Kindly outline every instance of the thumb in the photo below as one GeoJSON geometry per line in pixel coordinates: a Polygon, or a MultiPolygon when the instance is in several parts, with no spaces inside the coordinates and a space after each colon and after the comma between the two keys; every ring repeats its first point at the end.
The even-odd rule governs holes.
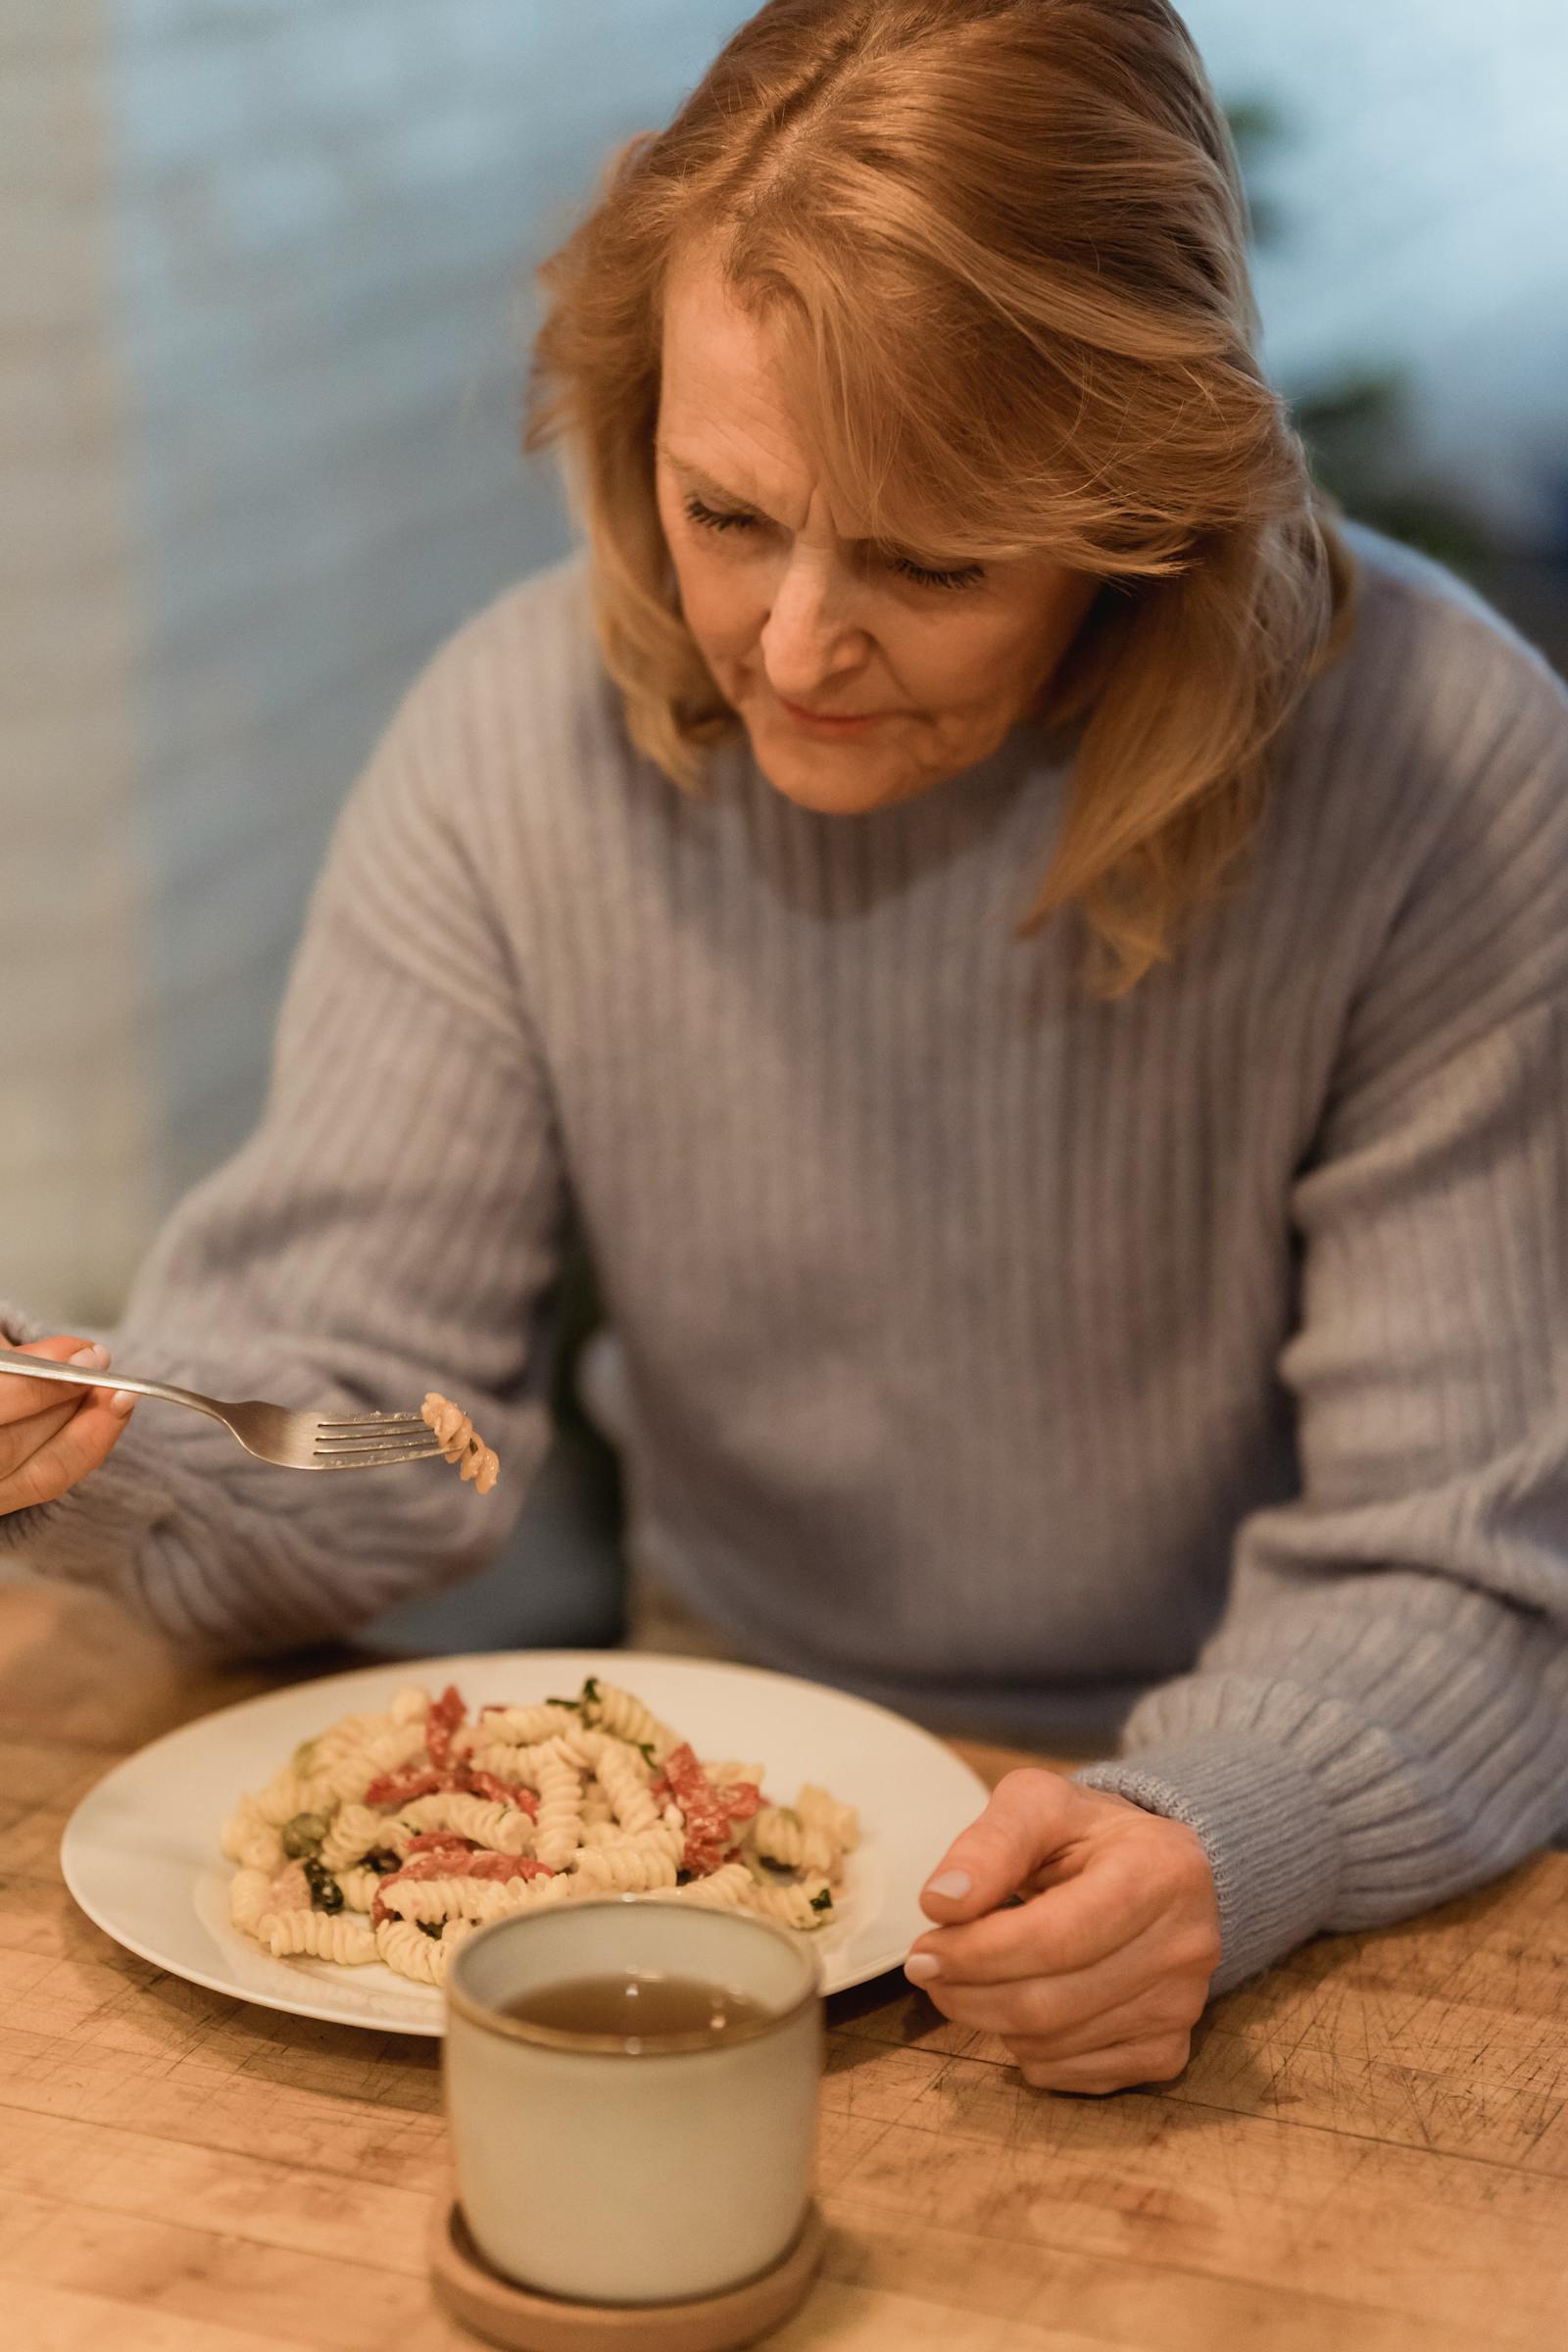
{"type": "Polygon", "coordinates": [[[997,1908],[1053,1859],[1074,1835],[1082,1793],[1071,1782],[1048,1770],[1029,1768],[1008,1773],[998,1785],[983,1814],[955,1840],[921,1892],[921,1909],[940,1926],[969,1921],[997,1908]]]}
{"type": "MultiPolygon", "coordinates": [[[[0,1423],[20,1422],[37,1413],[56,1413],[88,1392],[55,1381],[32,1380],[10,1372],[0,1383],[0,1423]]],[[[100,1344],[83,1340],[80,1336],[56,1334],[18,1346],[13,1352],[60,1364],[73,1362],[80,1350],[91,1350],[87,1369],[101,1372],[107,1368],[111,1357],[100,1344]]]]}

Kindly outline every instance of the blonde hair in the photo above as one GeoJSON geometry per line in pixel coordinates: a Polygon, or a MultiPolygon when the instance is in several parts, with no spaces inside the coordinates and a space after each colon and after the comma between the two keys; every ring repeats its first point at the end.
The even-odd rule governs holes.
{"type": "Polygon", "coordinates": [[[536,347],[526,446],[564,442],[590,545],[598,630],[634,743],[682,786],[700,784],[708,749],[737,727],[682,617],[654,490],[663,286],[676,257],[711,240],[736,297],[776,322],[788,390],[838,507],[886,543],[937,548],[955,564],[1041,552],[1102,582],[1089,618],[1045,692],[1039,716],[1076,731],[1069,808],[1026,929],[1069,904],[1084,911],[1108,990],[1128,988],[1171,950],[1196,909],[1212,898],[1255,828],[1271,747],[1349,626],[1352,563],[1257,357],[1243,197],[1228,130],[1190,37],[1166,0],[771,0],[734,36],[668,127],[622,150],[593,210],[541,272],[550,302],[536,347]]]}

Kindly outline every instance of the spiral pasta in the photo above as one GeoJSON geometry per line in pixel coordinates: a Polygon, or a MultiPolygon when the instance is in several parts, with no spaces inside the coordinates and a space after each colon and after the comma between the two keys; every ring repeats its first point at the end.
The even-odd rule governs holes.
{"type": "Polygon", "coordinates": [[[257,1813],[251,1799],[247,1798],[225,1824],[220,1837],[220,1848],[225,1857],[248,1869],[270,1873],[278,1868],[284,1858],[280,1831],[257,1813]]]}
{"type": "Polygon", "coordinates": [[[263,1821],[276,1828],[299,1816],[318,1812],[340,1801],[328,1778],[301,1775],[285,1767],[266,1788],[247,1800],[263,1821]]]}
{"type": "Polygon", "coordinates": [[[363,1804],[354,1803],[342,1806],[328,1828],[320,1847],[320,1858],[327,1871],[339,1871],[362,1861],[366,1854],[379,1850],[395,1850],[400,1834],[397,1823],[385,1815],[363,1804]]]}
{"type": "Polygon", "coordinates": [[[369,1913],[382,1884],[381,1874],[368,1867],[355,1867],[334,1874],[347,1910],[360,1914],[369,1913]]]}
{"type": "Polygon", "coordinates": [[[750,1897],[754,1883],[752,1875],[743,1863],[726,1863],[712,1873],[693,1880],[674,1890],[676,1898],[718,1909],[750,1908],[750,1897]]]}
{"type": "Polygon", "coordinates": [[[578,1845],[581,1826],[581,1779],[577,1766],[566,1756],[555,1753],[542,1755],[539,1764],[539,1810],[535,1831],[535,1850],[539,1861],[555,1871],[567,1867],[578,1845]]]}
{"type": "Polygon", "coordinates": [[[615,1819],[624,1830],[633,1833],[653,1828],[659,1819],[659,1808],[644,1774],[640,1773],[628,1750],[610,1741],[601,1752],[597,1764],[598,1778],[615,1819]]]}
{"type": "Polygon", "coordinates": [[[612,1820],[588,1821],[585,1817],[581,1841],[582,1849],[612,1849],[634,1844],[664,1852],[679,1866],[684,1852],[685,1835],[683,1827],[658,1820],[647,1829],[637,1832],[628,1831],[612,1820]]]}
{"type": "Polygon", "coordinates": [[[742,1906],[760,1916],[800,1930],[811,1930],[823,1924],[823,1918],[832,1908],[831,1890],[825,1877],[797,1884],[781,1883],[769,1886],[751,1878],[742,1906]]]}
{"type": "Polygon", "coordinates": [[[531,1748],[498,1741],[482,1743],[464,1750],[470,1768],[488,1773],[493,1778],[514,1787],[532,1789],[535,1786],[534,1769],[530,1762],[531,1748]]]}
{"type": "Polygon", "coordinates": [[[402,1807],[400,1819],[417,1833],[446,1829],[489,1850],[517,1857],[534,1851],[534,1823],[527,1812],[502,1802],[455,1791],[433,1793],[414,1800],[402,1807]]]}
{"type": "Polygon", "coordinates": [[[442,1984],[454,1951],[472,1930],[470,1922],[449,1921],[437,1936],[427,1936],[422,1928],[405,1920],[388,1920],[376,1929],[373,1939],[377,1955],[399,1975],[436,1987],[442,1984]]]}
{"type": "Polygon", "coordinates": [[[384,1710],[348,1715],[303,1742],[264,1789],[242,1797],[221,1829],[221,1850],[236,1869],[227,1893],[231,1925],[276,1957],[360,1967],[378,1960],[397,1975],[431,1987],[442,1984],[453,1949],[481,1926],[532,1908],[620,1893],[750,1911],[801,1930],[817,1931],[833,1917],[847,1855],[859,1836],[855,1810],[809,1784],[789,1807],[764,1799],[760,1764],[708,1764],[632,1692],[591,1677],[576,1697],[486,1708],[472,1721],[458,1690],[403,1689],[384,1710]]]}
{"type": "Polygon", "coordinates": [[[751,1843],[761,1858],[787,1867],[820,1873],[830,1872],[842,1850],[822,1825],[805,1820],[796,1808],[770,1806],[761,1808],[753,1821],[750,1836],[751,1843]]]}
{"type": "Polygon", "coordinates": [[[853,1851],[859,1841],[858,1816],[854,1808],[836,1799],[826,1789],[808,1784],[803,1786],[796,1799],[796,1809],[806,1823],[824,1830],[842,1854],[853,1851]]]}
{"type": "Polygon", "coordinates": [[[399,1728],[399,1718],[389,1709],[351,1714],[302,1745],[294,1760],[294,1769],[301,1773],[322,1771],[331,1763],[351,1755],[388,1732],[399,1728]]]}
{"type": "Polygon", "coordinates": [[[309,1908],[264,1914],[254,1932],[275,1957],[315,1957],[350,1967],[372,1963],[378,1957],[375,1936],[363,1920],[339,1914],[331,1915],[309,1908]]]}
{"type": "Polygon", "coordinates": [[[229,1886],[229,1913],[232,1924],[246,1934],[255,1936],[261,1919],[270,1907],[270,1877],[266,1870],[246,1867],[237,1872],[229,1886]]]}
{"type": "Polygon", "coordinates": [[[402,1882],[387,1886],[382,1896],[387,1911],[414,1922],[438,1923],[457,1918],[482,1924],[519,1911],[570,1899],[571,1882],[564,1874],[539,1878],[501,1881],[462,1878],[402,1882]]]}
{"type": "Polygon", "coordinates": [[[650,1839],[627,1839],[617,1844],[580,1848],[575,1857],[575,1874],[582,1883],[605,1891],[641,1892],[676,1886],[678,1877],[677,1860],[665,1844],[650,1839]]]}
{"type": "Polygon", "coordinates": [[[361,1802],[374,1781],[418,1757],[424,1751],[425,1732],[420,1722],[390,1726],[371,1739],[322,1764],[318,1760],[314,1776],[339,1803],[361,1802]]]}
{"type": "Polygon", "coordinates": [[[448,1462],[460,1465],[460,1476],[472,1482],[478,1494],[488,1494],[500,1475],[497,1455],[480,1441],[466,1412],[436,1392],[426,1394],[421,1406],[421,1416],[435,1432],[448,1462]]]}
{"type": "Polygon", "coordinates": [[[582,1707],[584,1724],[610,1732],[635,1746],[647,1746],[656,1762],[662,1762],[679,1743],[676,1735],[655,1717],[651,1710],[630,1692],[593,1677],[585,1686],[582,1707]]]}
{"type": "Polygon", "coordinates": [[[820,1928],[831,1909],[831,1892],[826,1882],[762,1885],[743,1863],[729,1863],[706,1878],[698,1879],[676,1890],[679,1898],[714,1908],[744,1910],[807,1932],[820,1928]]]}
{"type": "Polygon", "coordinates": [[[579,1720],[574,1708],[566,1703],[548,1701],[530,1706],[486,1709],[473,1729],[474,1740],[516,1747],[542,1744],[561,1733],[574,1728],[579,1720]]]}

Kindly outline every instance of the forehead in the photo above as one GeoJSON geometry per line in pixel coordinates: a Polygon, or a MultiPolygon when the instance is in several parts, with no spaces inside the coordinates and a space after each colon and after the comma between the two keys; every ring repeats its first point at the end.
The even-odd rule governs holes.
{"type": "Polygon", "coordinates": [[[767,321],[744,310],[713,261],[698,256],[677,265],[666,288],[663,309],[660,428],[662,438],[700,465],[721,452],[753,477],[733,484],[739,495],[767,488],[767,477],[795,478],[814,468],[785,401],[767,321]]]}

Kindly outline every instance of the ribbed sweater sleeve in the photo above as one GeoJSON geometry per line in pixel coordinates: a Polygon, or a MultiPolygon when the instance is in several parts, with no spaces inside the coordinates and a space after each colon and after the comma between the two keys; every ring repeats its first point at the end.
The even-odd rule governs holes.
{"type": "MultiPolygon", "coordinates": [[[[252,1460],[217,1423],[145,1399],[110,1460],[60,1501],[0,1519],[0,1541],[27,1567],[105,1587],[181,1642],[219,1654],[254,1653],[343,1632],[404,1595],[482,1566],[505,1540],[547,1437],[542,1338],[557,1261],[563,1185],[551,1100],[515,974],[486,905],[485,744],[474,742],[470,643],[460,635],[416,687],[346,808],[316,896],[281,1015],[267,1111],[251,1142],[181,1203],[153,1249],[111,1344],[120,1366],[228,1398],[257,1397],[322,1410],[415,1409],[431,1387],[462,1400],[502,1461],[501,1484],[483,1499],[442,1461],[368,1474],[292,1474],[252,1460]]],[[[20,1315],[6,1318],[19,1338],[37,1334],[20,1315]]]]}
{"type": "Polygon", "coordinates": [[[1228,1607],[1192,1672],[1153,1690],[1128,1719],[1121,1758],[1078,1777],[1196,1828],[1215,1868],[1223,1927],[1222,1991],[1316,1933],[1392,1922],[1492,1878],[1547,1840],[1568,1819],[1568,708],[1559,686],[1513,655],[1477,677],[1467,729],[1488,739],[1469,790],[1445,818],[1348,1022],[1325,1121],[1294,1193],[1301,1269],[1299,1320],[1280,1367],[1297,1405],[1300,1492],[1241,1526],[1228,1607]]]}

